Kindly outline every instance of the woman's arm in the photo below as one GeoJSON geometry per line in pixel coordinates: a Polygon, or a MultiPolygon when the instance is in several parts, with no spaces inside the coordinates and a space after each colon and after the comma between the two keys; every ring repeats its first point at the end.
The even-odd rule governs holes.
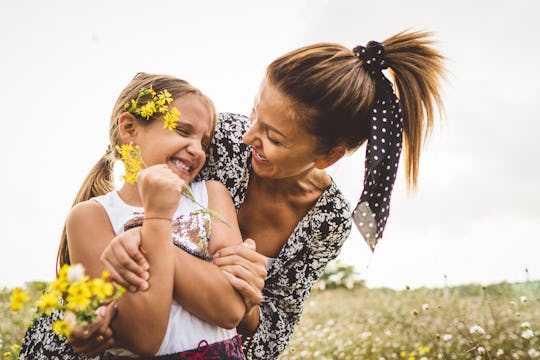
{"type": "Polygon", "coordinates": [[[259,305],[259,324],[255,332],[248,341],[245,350],[255,359],[263,359],[278,358],[288,344],[294,329],[301,316],[304,302],[316,281],[320,278],[328,262],[336,258],[351,229],[350,209],[340,193],[328,195],[326,203],[319,201],[322,205],[316,210],[317,217],[313,219],[302,220],[294,234],[295,243],[306,244],[301,247],[285,247],[272,267],[267,278],[263,292],[263,300],[259,305]]]}

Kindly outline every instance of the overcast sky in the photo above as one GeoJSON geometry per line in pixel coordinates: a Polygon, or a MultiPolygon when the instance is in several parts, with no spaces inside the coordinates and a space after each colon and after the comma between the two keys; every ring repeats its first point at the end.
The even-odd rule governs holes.
{"type": "MultiPolygon", "coordinates": [[[[21,285],[28,280],[52,280],[60,232],[72,201],[87,172],[107,148],[109,115],[120,91],[138,71],[172,74],[186,79],[213,98],[219,110],[248,114],[266,65],[277,56],[302,45],[322,41],[339,42],[351,48],[371,40],[382,40],[404,29],[433,31],[439,49],[448,57],[449,76],[444,88],[446,115],[427,144],[421,165],[418,193],[406,194],[402,169],[399,173],[386,232],[373,256],[355,229],[344,247],[339,259],[353,265],[370,286],[443,286],[445,274],[450,285],[474,282],[525,281],[527,267],[531,279],[540,279],[540,160],[540,112],[540,66],[540,4],[536,0],[492,1],[377,0],[372,2],[351,0],[198,1],[68,0],[58,1],[0,0],[0,81],[1,124],[0,151],[3,157],[0,180],[0,287],[21,285]]],[[[354,206],[361,192],[364,148],[329,171],[354,206]]]]}

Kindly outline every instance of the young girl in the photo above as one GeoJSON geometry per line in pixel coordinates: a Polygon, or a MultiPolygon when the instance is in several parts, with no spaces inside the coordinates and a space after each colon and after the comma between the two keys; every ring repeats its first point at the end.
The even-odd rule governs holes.
{"type": "MultiPolygon", "coordinates": [[[[125,293],[118,301],[118,313],[111,325],[119,346],[111,349],[105,356],[109,359],[120,359],[124,357],[170,355],[165,358],[186,359],[196,355],[214,358],[244,359],[235,328],[244,314],[244,302],[219,270],[209,276],[221,276],[216,280],[221,296],[211,298],[203,292],[192,291],[189,278],[174,275],[176,266],[189,266],[195,257],[209,261],[214,253],[222,247],[242,243],[234,208],[227,189],[216,181],[190,182],[204,165],[206,159],[205,150],[211,141],[217,118],[212,102],[198,90],[183,80],[161,75],[138,74],[120,95],[112,114],[110,130],[111,148],[126,146],[140,148],[140,156],[146,167],[137,174],[135,184],[127,183],[135,179],[128,166],[124,184],[118,192],[114,190],[79,203],[71,210],[66,222],[67,241],[63,241],[61,263],[82,263],[90,277],[98,276],[104,268],[98,257],[112,238],[127,230],[140,232],[143,247],[152,266],[149,290],[145,292],[125,293]],[[198,302],[208,307],[205,319],[198,318],[173,299],[173,288],[189,303],[198,302]],[[184,248],[183,263],[175,262],[174,245],[184,248]],[[205,208],[213,210],[223,216],[223,221],[212,220],[205,208]],[[184,195],[187,185],[197,202],[184,195]]],[[[108,151],[86,180],[79,193],[94,196],[101,192],[99,186],[110,180],[102,170],[112,155],[119,154],[108,151]]]]}

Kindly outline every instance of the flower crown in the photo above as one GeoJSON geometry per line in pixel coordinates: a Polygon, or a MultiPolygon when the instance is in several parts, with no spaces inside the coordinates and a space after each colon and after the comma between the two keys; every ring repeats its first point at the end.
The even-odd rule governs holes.
{"type": "Polygon", "coordinates": [[[136,98],[131,100],[131,101],[123,106],[125,110],[133,114],[138,115],[148,120],[156,114],[162,114],[164,121],[164,128],[171,130],[175,129],[180,118],[180,111],[175,106],[169,111],[169,104],[171,104],[173,100],[172,95],[165,89],[156,94],[151,85],[149,88],[141,88],[136,98]],[[152,97],[144,104],[139,104],[141,98],[148,95],[152,97]]]}

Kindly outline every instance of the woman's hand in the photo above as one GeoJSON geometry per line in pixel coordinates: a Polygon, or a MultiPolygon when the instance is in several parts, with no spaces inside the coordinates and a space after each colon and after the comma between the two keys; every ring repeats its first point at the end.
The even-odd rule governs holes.
{"type": "Polygon", "coordinates": [[[76,325],[68,339],[68,343],[73,346],[76,352],[84,354],[89,357],[93,357],[103,352],[113,346],[115,342],[111,328],[109,326],[116,313],[116,300],[106,306],[101,306],[96,310],[97,318],[96,322],[86,326],[76,325]]]}
{"type": "Polygon", "coordinates": [[[140,246],[141,244],[140,227],[136,227],[125,232],[115,237],[107,246],[101,255],[100,259],[105,267],[110,273],[110,278],[115,282],[123,286],[130,291],[135,292],[138,290],[148,290],[149,269],[149,265],[140,246]]]}
{"type": "Polygon", "coordinates": [[[246,239],[243,244],[224,248],[215,253],[213,259],[213,263],[221,268],[230,283],[243,297],[246,307],[246,313],[249,313],[252,308],[259,304],[262,300],[262,292],[267,274],[266,269],[266,257],[260,254],[255,251],[255,242],[251,239],[246,239]]]}

